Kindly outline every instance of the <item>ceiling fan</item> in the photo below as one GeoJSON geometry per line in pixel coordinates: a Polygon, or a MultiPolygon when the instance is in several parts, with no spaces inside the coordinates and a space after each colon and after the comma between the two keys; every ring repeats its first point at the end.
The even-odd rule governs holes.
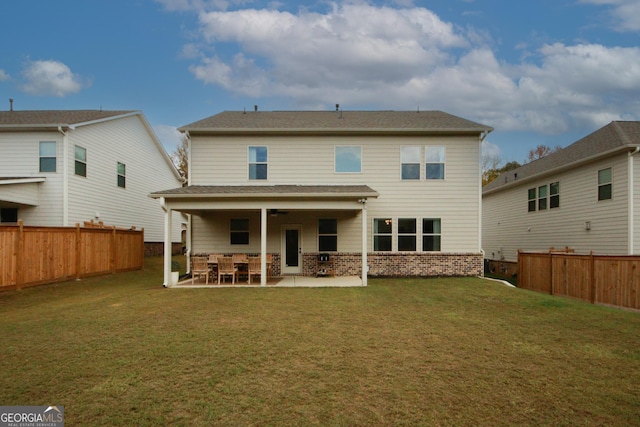
{"type": "Polygon", "coordinates": [[[270,213],[269,211],[270,216],[272,216],[285,215],[289,213],[288,211],[284,211],[277,209],[270,209],[270,213]]]}

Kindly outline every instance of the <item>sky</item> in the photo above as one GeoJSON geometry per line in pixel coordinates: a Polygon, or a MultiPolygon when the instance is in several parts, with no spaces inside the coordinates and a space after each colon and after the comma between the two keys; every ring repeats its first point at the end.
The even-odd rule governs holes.
{"type": "Polygon", "coordinates": [[[24,0],[1,2],[3,24],[0,28],[0,110],[8,110],[10,97],[16,110],[70,109],[141,110],[170,154],[180,139],[176,128],[227,110],[304,110],[352,110],[445,111],[495,128],[483,144],[483,152],[502,161],[526,162],[529,151],[537,146],[565,147],[614,120],[640,120],[640,1],[636,0],[412,0],[376,1],[136,0],[24,0]]]}

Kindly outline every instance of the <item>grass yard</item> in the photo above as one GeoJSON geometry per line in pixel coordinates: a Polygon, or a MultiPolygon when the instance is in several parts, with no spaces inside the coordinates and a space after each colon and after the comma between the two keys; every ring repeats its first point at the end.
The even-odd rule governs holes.
{"type": "Polygon", "coordinates": [[[368,288],[288,288],[162,289],[161,258],[146,259],[146,270],[0,293],[0,405],[64,405],[67,426],[208,426],[259,425],[263,426],[482,425],[624,426],[640,424],[640,314],[526,291],[475,278],[381,280],[372,278],[368,288]]]}

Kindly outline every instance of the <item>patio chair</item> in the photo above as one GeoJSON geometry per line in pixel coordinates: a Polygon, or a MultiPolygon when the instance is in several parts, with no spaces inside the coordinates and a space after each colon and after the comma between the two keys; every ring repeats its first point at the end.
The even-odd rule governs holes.
{"type": "Polygon", "coordinates": [[[232,255],[233,261],[233,263],[237,270],[237,273],[238,279],[242,276],[247,276],[247,272],[248,256],[247,254],[234,254],[232,255]]]}
{"type": "Polygon", "coordinates": [[[213,281],[217,280],[217,258],[223,256],[220,254],[209,254],[208,261],[209,269],[212,280],[213,281]]]}
{"type": "Polygon", "coordinates": [[[254,276],[261,275],[261,261],[260,257],[252,257],[248,258],[248,283],[251,284],[251,279],[252,275],[254,276]]]}
{"type": "Polygon", "coordinates": [[[232,276],[232,284],[235,284],[235,282],[238,271],[233,262],[233,258],[229,257],[218,257],[218,283],[222,283],[222,279],[227,276],[232,276]]]}
{"type": "Polygon", "coordinates": [[[192,284],[194,284],[195,278],[205,276],[205,282],[208,286],[209,272],[208,261],[207,257],[196,256],[191,258],[191,264],[192,284]]]}

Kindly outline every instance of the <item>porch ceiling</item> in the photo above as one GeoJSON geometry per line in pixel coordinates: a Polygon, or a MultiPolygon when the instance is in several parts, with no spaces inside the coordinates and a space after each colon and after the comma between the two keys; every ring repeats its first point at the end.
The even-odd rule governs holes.
{"type": "Polygon", "coordinates": [[[35,206],[39,205],[39,184],[45,181],[45,177],[0,177],[0,204],[6,207],[35,206]]]}

